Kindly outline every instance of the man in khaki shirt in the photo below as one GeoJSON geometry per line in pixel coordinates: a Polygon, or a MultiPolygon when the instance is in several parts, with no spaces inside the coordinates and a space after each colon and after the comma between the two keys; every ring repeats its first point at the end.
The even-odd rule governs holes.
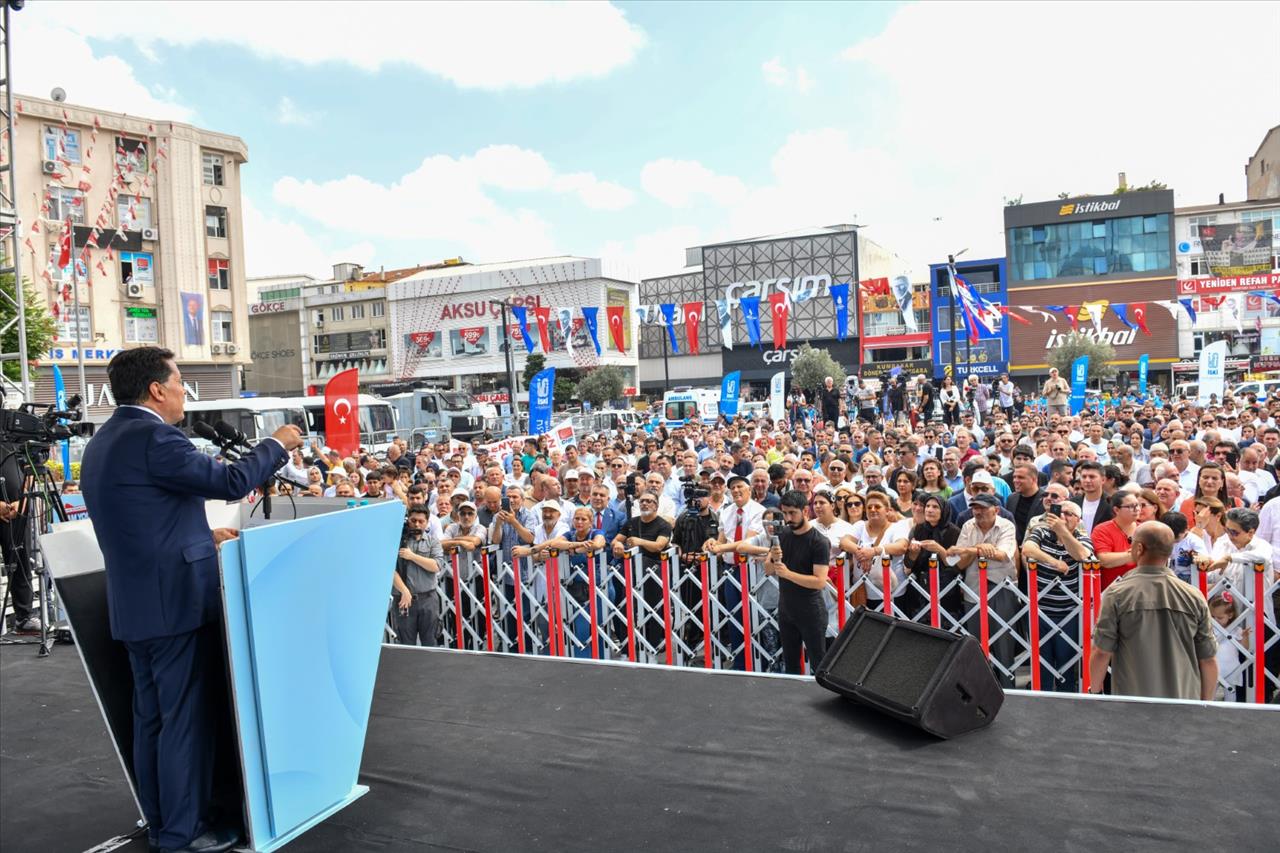
{"type": "Polygon", "coordinates": [[[1046,399],[1049,414],[1055,414],[1063,416],[1068,415],[1068,406],[1070,391],[1070,387],[1066,380],[1061,378],[1056,368],[1050,368],[1050,378],[1043,384],[1042,393],[1046,399]]]}
{"type": "Polygon", "coordinates": [[[1212,700],[1218,677],[1216,649],[1207,603],[1195,588],[1177,578],[1167,565],[1174,542],[1172,530],[1160,522],[1147,521],[1134,530],[1130,554],[1137,567],[1111,584],[1103,593],[1089,661],[1092,694],[1101,692],[1107,669],[1111,665],[1113,693],[1136,696],[1212,700]]]}

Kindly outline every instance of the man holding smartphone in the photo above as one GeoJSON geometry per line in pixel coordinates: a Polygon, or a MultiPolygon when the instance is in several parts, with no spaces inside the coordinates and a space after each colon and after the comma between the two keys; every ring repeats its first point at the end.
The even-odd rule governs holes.
{"type": "Polygon", "coordinates": [[[793,490],[781,496],[781,508],[785,525],[777,534],[777,543],[772,545],[765,563],[765,572],[778,578],[779,588],[778,624],[783,650],[785,670],[788,674],[801,674],[801,642],[807,651],[811,666],[816,666],[825,652],[825,630],[828,614],[821,594],[827,583],[830,549],[826,537],[813,527],[806,513],[808,499],[800,492],[793,490]]]}

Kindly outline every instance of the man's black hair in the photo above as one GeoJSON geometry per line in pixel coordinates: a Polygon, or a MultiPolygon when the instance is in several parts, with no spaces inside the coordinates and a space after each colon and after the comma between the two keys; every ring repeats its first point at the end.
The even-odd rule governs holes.
{"type": "Polygon", "coordinates": [[[784,507],[803,510],[808,507],[808,500],[804,494],[797,490],[789,490],[782,495],[780,499],[780,505],[784,507]]]}
{"type": "Polygon", "coordinates": [[[1074,470],[1077,475],[1084,471],[1092,470],[1097,472],[1101,476],[1105,476],[1104,467],[1099,463],[1095,461],[1086,461],[1078,464],[1074,470]]]}
{"type": "Polygon", "coordinates": [[[1129,479],[1117,465],[1109,464],[1103,467],[1104,478],[1113,480],[1115,487],[1118,489],[1126,485],[1129,479]]]}
{"type": "Polygon", "coordinates": [[[409,508],[406,514],[406,517],[418,514],[426,515],[429,519],[430,514],[427,508],[423,505],[420,505],[409,508]]]}
{"type": "Polygon", "coordinates": [[[1069,470],[1073,469],[1073,463],[1067,459],[1054,459],[1049,463],[1048,472],[1050,476],[1054,475],[1064,469],[1069,470]]]}
{"type": "Polygon", "coordinates": [[[778,463],[776,463],[769,465],[767,472],[770,480],[782,479],[786,477],[786,471],[785,467],[778,463]]]}
{"type": "Polygon", "coordinates": [[[107,372],[112,394],[118,405],[141,405],[149,400],[149,387],[154,382],[165,383],[174,371],[172,360],[176,357],[170,349],[149,346],[123,350],[114,355],[108,364],[107,372]]]}
{"type": "Polygon", "coordinates": [[[1163,514],[1158,520],[1170,528],[1174,535],[1175,541],[1181,539],[1185,533],[1188,525],[1187,519],[1183,513],[1179,511],[1170,511],[1163,514]]]}

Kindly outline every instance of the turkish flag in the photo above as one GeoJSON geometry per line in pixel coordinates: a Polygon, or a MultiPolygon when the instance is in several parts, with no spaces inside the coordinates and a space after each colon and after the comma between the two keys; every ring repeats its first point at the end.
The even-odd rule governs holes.
{"type": "Polygon", "coordinates": [[[683,310],[686,329],[689,353],[695,355],[699,354],[699,331],[700,323],[703,318],[704,303],[699,301],[684,303],[683,310]]]}
{"type": "Polygon", "coordinates": [[[615,347],[619,353],[625,354],[625,347],[624,310],[624,306],[606,306],[607,321],[611,338],[615,347]]]}
{"type": "Polygon", "coordinates": [[[1145,335],[1151,336],[1151,332],[1147,326],[1146,317],[1146,302],[1130,303],[1130,315],[1133,321],[1145,335]]]}
{"type": "Polygon", "coordinates": [[[550,306],[534,306],[532,310],[535,316],[537,322],[541,346],[544,354],[549,354],[551,349],[549,333],[550,311],[550,306]]]}
{"type": "Polygon", "coordinates": [[[352,368],[336,374],[325,384],[325,440],[330,448],[335,449],[345,457],[358,451],[360,442],[358,388],[358,369],[352,368]]]}
{"type": "Polygon", "coordinates": [[[774,345],[774,349],[785,349],[787,342],[787,322],[789,310],[786,293],[779,291],[769,295],[770,311],[772,322],[774,345]]]}
{"type": "Polygon", "coordinates": [[[71,261],[73,226],[72,219],[68,216],[65,222],[64,229],[59,240],[59,247],[58,268],[62,269],[67,267],[71,261]]]}
{"type": "Polygon", "coordinates": [[[1075,305],[1067,305],[1067,316],[1073,331],[1078,331],[1078,316],[1079,306],[1075,305]]]}

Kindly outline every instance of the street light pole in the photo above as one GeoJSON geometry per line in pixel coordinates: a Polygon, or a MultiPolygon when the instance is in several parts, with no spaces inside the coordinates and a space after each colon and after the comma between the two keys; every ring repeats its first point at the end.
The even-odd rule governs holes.
{"type": "Polygon", "coordinates": [[[502,327],[501,338],[503,346],[507,376],[509,403],[509,407],[511,415],[511,429],[514,434],[519,431],[517,396],[518,387],[516,382],[509,323],[508,318],[508,309],[511,305],[505,300],[488,300],[489,305],[500,305],[502,317],[502,327]]]}

